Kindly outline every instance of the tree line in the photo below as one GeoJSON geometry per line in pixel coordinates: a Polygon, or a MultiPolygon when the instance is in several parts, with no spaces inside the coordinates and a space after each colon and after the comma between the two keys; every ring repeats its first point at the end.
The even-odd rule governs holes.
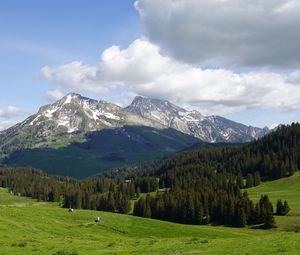
{"type": "Polygon", "coordinates": [[[275,223],[273,215],[273,206],[268,197],[269,196],[262,196],[259,202],[255,204],[249,198],[247,192],[241,192],[237,176],[225,172],[219,173],[210,169],[192,164],[185,168],[176,168],[165,173],[160,178],[160,188],[167,188],[165,192],[159,192],[155,195],[149,195],[142,197],[135,203],[134,210],[134,215],[187,224],[206,224],[225,225],[239,227],[243,227],[250,225],[260,224],[267,228],[274,227],[275,223]]]}
{"type": "MultiPolygon", "coordinates": [[[[13,193],[34,198],[43,201],[58,202],[64,207],[80,208],[125,213],[130,211],[130,200],[139,198],[140,193],[147,193],[156,191],[160,188],[166,190],[155,195],[142,196],[135,204],[134,215],[191,224],[221,224],[233,226],[244,226],[248,224],[262,224],[267,227],[274,226],[273,207],[268,197],[264,195],[256,205],[249,198],[247,194],[241,192],[241,188],[248,188],[259,185],[262,179],[271,178],[275,179],[291,175],[300,168],[300,124],[293,124],[289,126],[284,126],[267,136],[248,144],[225,147],[216,147],[182,152],[164,160],[152,162],[148,165],[143,165],[143,175],[138,174],[126,181],[122,179],[102,177],[97,177],[84,180],[77,180],[65,177],[49,176],[38,170],[28,168],[8,169],[4,167],[0,168],[0,186],[9,188],[13,193]]],[[[287,202],[278,201],[276,205],[276,215],[286,215],[290,209],[287,202]]],[[[131,167],[131,173],[138,172],[139,167],[131,167]]]]}
{"type": "MultiPolygon", "coordinates": [[[[149,166],[143,166],[143,168],[148,168],[152,175],[158,176],[177,167],[184,167],[188,165],[193,164],[208,166],[219,172],[225,171],[236,175],[240,175],[244,178],[248,178],[247,175],[251,174],[253,179],[256,172],[264,179],[276,179],[292,175],[300,169],[300,124],[294,123],[289,126],[283,126],[268,135],[250,143],[240,145],[215,147],[203,149],[194,149],[178,153],[168,158],[155,162],[151,162],[149,166]]],[[[135,171],[144,171],[136,166],[135,171]]]]}
{"type": "Polygon", "coordinates": [[[71,178],[52,176],[45,174],[39,170],[28,168],[20,168],[14,169],[10,168],[0,167],[0,186],[8,189],[16,194],[33,198],[40,201],[59,202],[62,207],[69,208],[69,207],[96,210],[124,213],[128,213],[131,209],[130,199],[138,198],[141,191],[146,193],[156,191],[158,186],[158,182],[156,178],[150,177],[141,177],[136,180],[128,180],[128,181],[105,178],[94,178],[79,181],[71,178]]]}

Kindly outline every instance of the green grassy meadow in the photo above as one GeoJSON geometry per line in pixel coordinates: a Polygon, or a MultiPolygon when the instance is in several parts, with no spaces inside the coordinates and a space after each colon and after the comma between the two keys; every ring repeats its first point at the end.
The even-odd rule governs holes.
{"type": "Polygon", "coordinates": [[[275,181],[265,182],[258,186],[253,188],[247,189],[247,191],[251,199],[255,201],[259,200],[261,194],[267,194],[271,200],[273,204],[275,211],[276,207],[276,203],[278,199],[287,200],[288,203],[291,209],[290,213],[286,216],[275,216],[278,228],[282,230],[291,231],[300,231],[300,173],[296,173],[295,175],[287,178],[283,178],[275,181]]]}
{"type": "Polygon", "coordinates": [[[0,254],[47,254],[69,254],[168,254],[206,254],[210,255],[228,254],[232,255],[275,254],[291,254],[296,255],[300,254],[300,233],[296,233],[300,225],[300,202],[298,198],[300,194],[300,174],[295,176],[271,182],[264,183],[257,187],[248,190],[250,196],[254,199],[259,199],[261,193],[269,195],[274,202],[279,198],[288,200],[291,208],[290,215],[282,217],[275,217],[279,228],[271,230],[258,230],[247,228],[242,229],[236,228],[208,226],[192,226],[136,217],[133,216],[86,210],[76,210],[72,213],[68,213],[66,209],[60,208],[56,203],[42,203],[31,199],[11,195],[6,189],[0,189],[0,254]],[[100,224],[93,222],[98,215],[103,220],[100,224]]]}

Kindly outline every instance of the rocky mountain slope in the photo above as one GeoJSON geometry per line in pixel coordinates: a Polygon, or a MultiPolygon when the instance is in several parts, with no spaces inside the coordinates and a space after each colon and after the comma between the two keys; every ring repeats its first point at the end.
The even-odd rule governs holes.
{"type": "Polygon", "coordinates": [[[196,137],[204,141],[213,143],[218,142],[247,142],[265,135],[271,131],[267,128],[260,128],[244,125],[219,116],[203,116],[200,112],[193,110],[194,111],[189,111],[175,105],[165,100],[154,99],[137,96],[130,105],[126,109],[131,112],[152,120],[166,126],[196,137]]]}
{"type": "Polygon", "coordinates": [[[31,166],[43,169],[51,173],[74,176],[80,178],[95,174],[112,168],[158,158],[187,148],[203,141],[212,142],[243,142],[252,140],[265,134],[270,130],[249,127],[218,116],[204,116],[196,111],[188,111],[165,100],[151,99],[137,96],[129,107],[123,108],[112,103],[90,99],[77,94],[71,93],[54,103],[40,108],[38,112],[20,123],[0,133],[0,163],[12,166],[31,166]]]}
{"type": "Polygon", "coordinates": [[[217,116],[205,116],[197,111],[188,111],[165,100],[152,99],[139,96],[135,98],[130,106],[123,108],[112,103],[90,99],[74,93],[70,93],[55,103],[41,107],[37,113],[29,117],[22,122],[0,133],[0,151],[2,155],[7,155],[15,150],[27,148],[46,147],[50,146],[55,147],[64,146],[74,141],[84,141],[86,133],[105,129],[118,128],[127,125],[144,126],[161,129],[162,128],[172,128],[183,133],[190,135],[207,142],[246,142],[261,137],[269,132],[268,128],[262,129],[245,125],[217,116]]]}
{"type": "Polygon", "coordinates": [[[29,117],[22,122],[4,131],[0,135],[0,150],[7,154],[17,149],[39,147],[51,145],[56,146],[64,145],[82,139],[85,133],[110,128],[116,128],[128,125],[147,126],[157,128],[164,127],[159,123],[136,114],[132,113],[121,107],[111,103],[103,101],[99,101],[83,97],[79,94],[71,93],[52,104],[41,107],[37,113],[29,117]]]}

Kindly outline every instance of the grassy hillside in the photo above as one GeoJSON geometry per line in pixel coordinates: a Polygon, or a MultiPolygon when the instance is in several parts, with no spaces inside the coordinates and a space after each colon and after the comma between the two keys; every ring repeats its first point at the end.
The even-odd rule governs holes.
{"type": "Polygon", "coordinates": [[[58,145],[54,148],[46,148],[24,149],[14,152],[2,162],[10,166],[29,166],[42,169],[51,174],[66,175],[78,178],[82,178],[90,176],[113,167],[123,166],[127,164],[132,164],[165,156],[184,149],[200,141],[195,138],[172,129],[163,129],[161,130],[148,127],[136,126],[126,126],[119,129],[108,129],[90,133],[86,135],[86,142],[80,143],[74,143],[67,146],[58,145]]]}
{"type": "Polygon", "coordinates": [[[4,189],[0,189],[0,254],[96,254],[225,254],[251,254],[298,254],[300,250],[300,235],[296,233],[273,230],[263,231],[265,230],[237,229],[221,227],[183,225],[124,215],[93,211],[76,210],[72,213],[68,213],[66,209],[59,208],[57,204],[41,203],[25,198],[13,196],[4,189]],[[100,216],[103,222],[99,224],[94,222],[95,216],[100,216]]]}
{"type": "Polygon", "coordinates": [[[255,201],[259,200],[261,194],[265,194],[268,195],[273,203],[275,210],[277,200],[279,199],[283,200],[287,200],[291,209],[290,213],[286,216],[276,216],[276,221],[279,228],[285,230],[300,231],[300,174],[299,172],[294,175],[290,177],[284,178],[277,180],[263,183],[256,187],[247,190],[251,199],[255,201]]]}

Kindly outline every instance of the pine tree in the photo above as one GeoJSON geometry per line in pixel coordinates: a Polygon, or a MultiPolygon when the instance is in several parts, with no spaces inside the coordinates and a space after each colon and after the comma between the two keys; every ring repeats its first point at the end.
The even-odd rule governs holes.
{"type": "Polygon", "coordinates": [[[286,200],[284,203],[284,210],[285,208],[284,212],[285,210],[285,215],[287,215],[289,213],[290,209],[289,205],[288,204],[286,200]]]}
{"type": "Polygon", "coordinates": [[[279,215],[284,215],[284,205],[281,200],[278,200],[276,206],[276,214],[279,215]]]}
{"type": "Polygon", "coordinates": [[[281,200],[278,200],[276,206],[276,214],[282,216],[287,215],[290,210],[290,208],[286,200],[283,204],[281,200]]]}
{"type": "Polygon", "coordinates": [[[253,187],[254,186],[254,182],[252,174],[249,173],[247,176],[246,181],[246,187],[249,188],[253,187]]]}
{"type": "Polygon", "coordinates": [[[253,182],[254,186],[256,186],[260,185],[261,181],[260,175],[259,172],[256,171],[254,174],[254,184],[253,182]]]}
{"type": "Polygon", "coordinates": [[[247,222],[246,216],[245,212],[243,208],[238,208],[237,211],[236,226],[239,227],[245,227],[247,222]]]}
{"type": "Polygon", "coordinates": [[[275,220],[273,214],[274,213],[268,212],[265,219],[264,226],[266,228],[272,228],[276,227],[275,220]]]}

